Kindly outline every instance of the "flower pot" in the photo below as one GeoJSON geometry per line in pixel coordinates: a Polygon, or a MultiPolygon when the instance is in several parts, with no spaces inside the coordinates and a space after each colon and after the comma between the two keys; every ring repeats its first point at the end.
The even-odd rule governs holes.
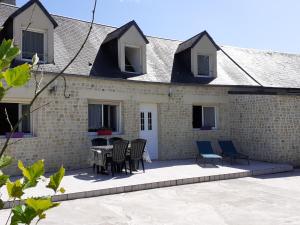
{"type": "Polygon", "coordinates": [[[112,135],[112,130],[106,129],[102,129],[104,130],[99,130],[97,131],[97,135],[112,135]]]}

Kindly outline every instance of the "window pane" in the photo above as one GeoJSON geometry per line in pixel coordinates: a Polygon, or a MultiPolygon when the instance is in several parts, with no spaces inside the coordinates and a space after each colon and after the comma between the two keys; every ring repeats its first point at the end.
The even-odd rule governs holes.
{"type": "Polygon", "coordinates": [[[117,115],[117,106],[115,106],[111,105],[110,107],[109,105],[110,111],[110,121],[109,128],[111,128],[113,132],[116,132],[117,130],[117,124],[118,120],[117,115]]]}
{"type": "Polygon", "coordinates": [[[19,116],[19,109],[18,104],[14,103],[0,103],[0,135],[5,135],[6,133],[11,131],[10,125],[9,124],[6,118],[5,109],[6,109],[9,116],[10,121],[12,125],[14,125],[18,122],[19,116]]]}
{"type": "Polygon", "coordinates": [[[140,117],[141,121],[141,129],[142,131],[145,130],[145,125],[144,112],[141,112],[140,115],[141,119],[140,117]]]}
{"type": "Polygon", "coordinates": [[[125,71],[130,72],[140,72],[141,68],[140,50],[139,48],[127,47],[125,47],[125,71]]]}
{"type": "Polygon", "coordinates": [[[33,32],[29,31],[23,31],[22,35],[22,58],[27,59],[31,59],[34,54],[37,53],[41,61],[44,61],[44,34],[42,33],[33,32]]]}
{"type": "Polygon", "coordinates": [[[198,75],[204,75],[209,76],[210,72],[209,71],[209,56],[202,55],[198,55],[197,59],[198,63],[198,75]]]}
{"type": "Polygon", "coordinates": [[[102,126],[102,105],[89,104],[88,107],[88,127],[89,131],[93,132],[99,130],[102,126]]]}
{"type": "MultiPolygon", "coordinates": [[[[31,122],[30,119],[30,115],[25,117],[24,118],[21,124],[21,131],[25,133],[30,133],[31,131],[30,126],[31,122]]],[[[22,115],[25,115],[30,109],[29,105],[21,105],[22,115]]]]}
{"type": "Polygon", "coordinates": [[[202,106],[193,106],[193,128],[201,128],[202,126],[202,106]]]}
{"type": "Polygon", "coordinates": [[[103,127],[107,128],[112,129],[113,132],[116,132],[117,130],[117,123],[118,125],[117,116],[117,106],[113,105],[103,105],[103,114],[104,112],[103,119],[103,127]]]}
{"type": "Polygon", "coordinates": [[[215,108],[213,107],[203,107],[204,124],[202,125],[205,127],[215,127],[215,108]]]}
{"type": "Polygon", "coordinates": [[[152,130],[152,113],[150,112],[148,112],[148,130],[152,130]]]}

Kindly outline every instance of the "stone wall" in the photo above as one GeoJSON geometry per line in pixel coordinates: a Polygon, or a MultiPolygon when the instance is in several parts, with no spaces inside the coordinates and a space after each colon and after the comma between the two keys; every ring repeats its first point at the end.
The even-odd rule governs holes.
{"type": "Polygon", "coordinates": [[[231,123],[231,135],[239,149],[254,159],[272,162],[289,163],[300,167],[300,96],[280,96],[258,95],[232,95],[230,103],[232,112],[230,113],[231,123]]]}
{"type": "MultiPolygon", "coordinates": [[[[180,159],[194,157],[196,152],[195,140],[211,140],[215,149],[219,152],[218,139],[232,139],[240,150],[249,155],[253,159],[275,162],[287,162],[296,165],[300,165],[299,133],[300,125],[300,110],[299,97],[293,96],[228,95],[229,88],[223,87],[217,87],[147,83],[72,76],[68,76],[68,92],[71,96],[67,99],[63,96],[63,82],[57,81],[57,92],[52,94],[48,91],[41,95],[33,108],[50,103],[33,114],[33,136],[22,140],[9,147],[9,152],[14,158],[23,160],[26,164],[30,164],[39,159],[45,159],[46,165],[48,171],[56,169],[62,164],[69,169],[80,168],[88,166],[88,155],[91,139],[95,137],[88,132],[88,102],[96,100],[105,101],[116,101],[121,103],[121,132],[117,135],[126,139],[131,140],[139,137],[139,103],[158,103],[158,148],[159,159],[180,159]],[[206,130],[192,129],[192,108],[193,104],[217,106],[217,130],[206,130]]],[[[5,102],[28,102],[33,93],[33,84],[31,83],[24,88],[14,90],[7,95],[5,102]]],[[[8,172],[13,174],[17,173],[15,162],[8,172]]],[[[0,137],[0,147],[6,139],[0,137]]],[[[50,74],[44,79],[50,79],[50,74]]]]}
{"type": "MultiPolygon", "coordinates": [[[[34,113],[33,118],[33,137],[26,138],[9,147],[9,152],[14,158],[23,160],[25,164],[30,164],[39,159],[45,159],[46,165],[48,171],[56,169],[62,164],[68,169],[79,168],[88,166],[88,153],[91,139],[95,137],[88,133],[88,100],[116,101],[121,102],[122,122],[121,132],[118,136],[131,140],[139,137],[139,103],[158,103],[158,137],[159,159],[174,159],[194,157],[196,151],[195,140],[215,140],[229,137],[229,114],[227,88],[203,87],[144,83],[140,82],[117,81],[84,77],[68,76],[68,92],[71,96],[67,99],[63,96],[63,83],[59,80],[57,91],[51,94],[48,90],[39,98],[34,108],[49,102],[50,104],[34,113]],[[207,131],[193,130],[192,123],[192,104],[206,104],[218,106],[218,129],[207,131]],[[172,95],[168,96],[171,87],[172,95]]],[[[5,102],[25,102],[29,100],[33,90],[33,84],[29,83],[25,88],[14,90],[7,95],[5,102]]],[[[16,174],[16,161],[8,172],[16,174]]],[[[5,139],[0,137],[0,147],[5,139]]],[[[50,79],[50,74],[44,79],[50,79]]]]}

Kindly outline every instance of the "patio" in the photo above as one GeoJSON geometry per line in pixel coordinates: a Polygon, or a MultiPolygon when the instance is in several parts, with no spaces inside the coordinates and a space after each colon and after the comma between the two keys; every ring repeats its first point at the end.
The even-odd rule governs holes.
{"type": "MultiPolygon", "coordinates": [[[[60,201],[84,198],[143,190],[157,188],[180,185],[221,180],[276,173],[284,172],[293,170],[292,166],[284,164],[275,164],[262,162],[252,161],[249,166],[243,162],[238,164],[231,165],[225,164],[222,166],[212,166],[202,167],[193,160],[173,160],[171,161],[155,161],[151,163],[146,163],[146,172],[139,171],[134,173],[133,175],[118,174],[114,177],[110,176],[100,175],[93,172],[92,168],[70,171],[67,172],[62,182],[62,186],[66,189],[66,193],[62,194],[54,195],[53,198],[56,201],[60,201]]],[[[41,195],[53,195],[53,193],[45,191],[42,187],[39,187],[34,190],[34,195],[30,188],[26,193],[26,197],[41,195]]],[[[9,208],[13,202],[8,201],[6,190],[2,190],[4,200],[6,200],[5,204],[5,208],[9,208]]]]}

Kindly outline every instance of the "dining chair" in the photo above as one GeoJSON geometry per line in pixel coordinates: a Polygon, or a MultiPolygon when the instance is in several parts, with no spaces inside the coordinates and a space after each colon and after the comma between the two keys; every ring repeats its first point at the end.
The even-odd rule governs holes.
{"type": "Polygon", "coordinates": [[[92,144],[92,146],[96,146],[107,145],[107,140],[103,138],[96,138],[91,140],[92,144]]]}
{"type": "Polygon", "coordinates": [[[113,143],[117,141],[124,140],[122,138],[118,137],[113,137],[109,139],[109,144],[111,145],[115,144],[113,143]]]}
{"type": "Polygon", "coordinates": [[[140,160],[143,168],[143,172],[145,172],[145,170],[143,158],[143,154],[145,149],[146,143],[147,141],[144,139],[136,139],[132,141],[131,142],[131,147],[129,153],[129,157],[128,155],[127,159],[129,162],[130,173],[132,174],[132,169],[135,164],[133,163],[137,162],[138,166],[137,169],[139,169],[139,162],[140,160]]]}
{"type": "Polygon", "coordinates": [[[125,168],[125,172],[127,175],[126,160],[126,153],[128,148],[129,142],[130,141],[124,140],[118,140],[120,141],[116,141],[113,143],[113,147],[111,157],[107,162],[107,163],[111,165],[111,168],[112,176],[114,176],[114,174],[117,170],[117,168],[120,168],[121,172],[123,168],[125,168]]]}
{"type": "MultiPolygon", "coordinates": [[[[92,146],[96,146],[107,145],[107,140],[103,138],[95,138],[91,140],[92,146]]],[[[93,156],[94,158],[93,167],[93,171],[95,171],[96,167],[97,166],[97,171],[98,173],[100,169],[98,165],[97,164],[96,166],[95,157],[96,157],[95,154],[95,152],[93,156]]]]}

